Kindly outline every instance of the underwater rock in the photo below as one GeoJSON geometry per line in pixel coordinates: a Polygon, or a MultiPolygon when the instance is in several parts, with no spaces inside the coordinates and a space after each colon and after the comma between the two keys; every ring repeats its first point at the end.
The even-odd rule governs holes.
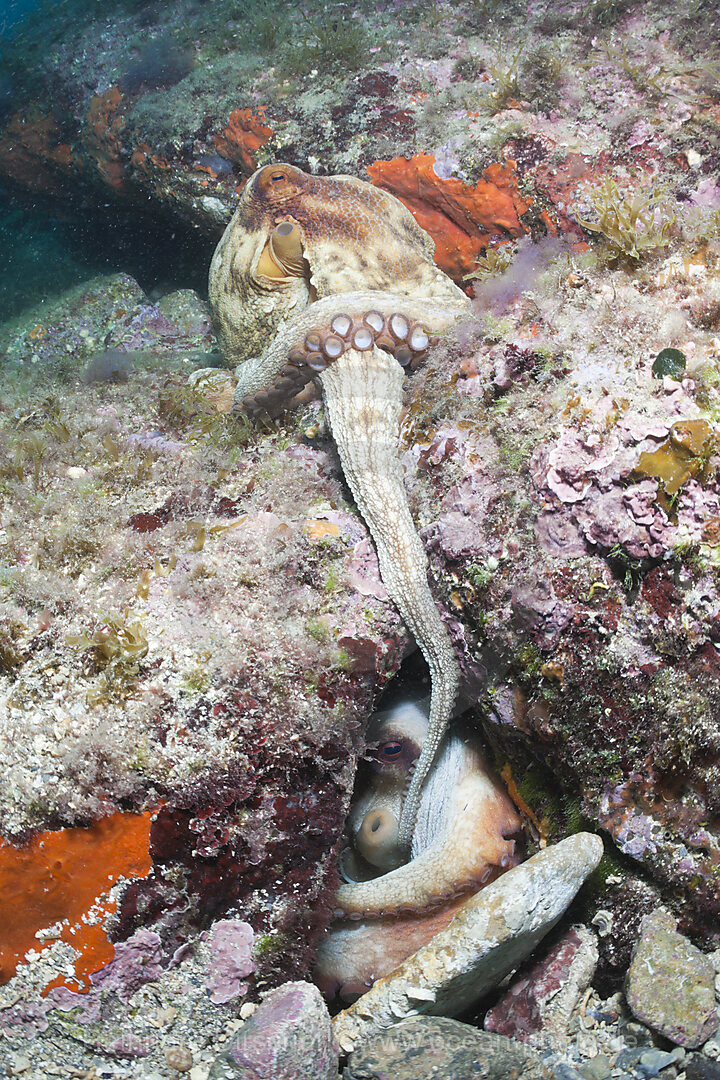
{"type": "Polygon", "coordinates": [[[389,1028],[402,1019],[417,1012],[448,1016],[466,1009],[527,957],[557,922],[600,859],[604,848],[598,835],[580,833],[542,851],[510,871],[465,902],[448,926],[385,978],[380,980],[360,999],[333,1019],[333,1030],[342,1050],[350,1051],[374,1035],[389,1028]]]}
{"type": "Polygon", "coordinates": [[[0,325],[0,346],[11,363],[38,365],[48,373],[63,378],[78,374],[85,382],[108,381],[129,374],[132,353],[138,350],[205,349],[212,344],[212,330],[207,316],[177,325],[163,313],[159,306],[152,304],[137,282],[127,274],[119,273],[93,278],[24,312],[8,323],[0,325]],[[83,364],[89,361],[88,367],[83,370],[83,364]]]}
{"type": "Polygon", "coordinates": [[[211,318],[207,303],[203,301],[193,289],[182,289],[167,293],[156,302],[160,311],[179,332],[192,337],[201,336],[209,339],[212,334],[211,318]]]}
{"type": "Polygon", "coordinates": [[[338,1054],[327,1009],[317,989],[306,982],[289,982],[270,992],[246,1021],[230,1045],[219,1055],[210,1071],[208,1080],[336,1080],[338,1068],[338,1054]]]}
{"type": "Polygon", "coordinates": [[[144,90],[173,86],[184,78],[192,70],[195,59],[195,49],[180,46],[169,34],[161,34],[145,40],[129,61],[119,84],[122,94],[136,94],[144,90]]]}
{"type": "Polygon", "coordinates": [[[403,1019],[390,1030],[376,1034],[350,1055],[344,1075],[345,1080],[431,1080],[434,1076],[446,1080],[466,1080],[471,1076],[477,1080],[503,1080],[510,1076],[519,1080],[549,1080],[551,1074],[543,1065],[539,1056],[527,1047],[510,1039],[480,1031],[470,1025],[442,1017],[420,1016],[403,1019]]]}
{"type": "Polygon", "coordinates": [[[515,976],[499,1001],[486,1015],[484,1025],[486,1031],[498,1033],[545,1050],[559,1050],[569,1039],[568,1022],[577,1003],[592,981],[598,957],[597,940],[593,932],[581,925],[569,929],[539,958],[515,976]]]}
{"type": "Polygon", "coordinates": [[[696,1049],[717,1032],[718,1020],[715,999],[715,969],[711,960],[676,930],[674,917],[663,909],[644,917],[640,930],[640,936],[627,974],[626,993],[628,1004],[637,1018],[679,1046],[696,1049]]]}

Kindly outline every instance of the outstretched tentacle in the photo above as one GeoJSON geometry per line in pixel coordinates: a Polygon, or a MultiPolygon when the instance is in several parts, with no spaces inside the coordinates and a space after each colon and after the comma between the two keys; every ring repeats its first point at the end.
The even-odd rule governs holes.
{"type": "Polygon", "coordinates": [[[346,479],[375,544],[383,583],[402,618],[415,637],[430,669],[432,685],[428,732],[405,798],[399,828],[399,845],[409,851],[423,785],[451,716],[459,683],[459,667],[450,638],[433,599],[427,579],[427,556],[410,514],[398,452],[399,423],[402,400],[403,368],[390,354],[374,346],[365,352],[350,348],[320,375],[330,425],[346,479]]]}
{"type": "Polygon", "coordinates": [[[371,880],[342,884],[335,896],[336,914],[348,919],[379,918],[394,914],[430,911],[471,890],[476,890],[515,863],[515,842],[511,835],[519,828],[517,820],[507,807],[505,798],[487,781],[470,776],[459,782],[456,799],[466,801],[467,813],[458,811],[446,836],[404,865],[371,880]]]}

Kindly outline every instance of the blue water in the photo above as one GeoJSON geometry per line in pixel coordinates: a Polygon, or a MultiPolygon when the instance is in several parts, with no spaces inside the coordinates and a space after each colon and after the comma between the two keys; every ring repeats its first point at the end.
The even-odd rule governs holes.
{"type": "Polygon", "coordinates": [[[4,0],[0,4],[0,27],[2,27],[2,36],[11,40],[21,24],[27,16],[42,6],[42,0],[4,0]]]}
{"type": "MultiPolygon", "coordinates": [[[[0,181],[0,323],[94,275],[121,270],[131,274],[147,292],[159,295],[174,288],[190,287],[205,295],[208,264],[216,239],[206,239],[174,219],[153,213],[146,215],[97,190],[79,191],[73,202],[65,191],[59,201],[45,194],[29,194],[0,181]],[[171,233],[177,241],[168,246],[167,239],[171,233]]],[[[38,100],[47,107],[32,70],[28,70],[26,44],[42,45],[45,17],[52,15],[52,27],[57,28],[58,20],[75,20],[139,6],[135,0],[0,0],[0,128],[29,101],[38,100]]]]}

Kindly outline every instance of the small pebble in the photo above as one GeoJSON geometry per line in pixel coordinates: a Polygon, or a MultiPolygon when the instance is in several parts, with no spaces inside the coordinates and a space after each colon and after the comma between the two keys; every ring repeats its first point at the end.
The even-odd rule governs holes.
{"type": "Polygon", "coordinates": [[[168,1066],[178,1072],[186,1072],[192,1068],[193,1062],[193,1056],[189,1048],[183,1045],[169,1046],[165,1051],[165,1059],[168,1066]]]}
{"type": "Polygon", "coordinates": [[[555,1080],[582,1080],[582,1076],[580,1072],[571,1067],[564,1064],[556,1065],[554,1069],[555,1080]]]}
{"type": "Polygon", "coordinates": [[[720,1045],[715,1038],[711,1038],[703,1045],[702,1050],[703,1055],[714,1060],[720,1059],[720,1045]]]}
{"type": "Polygon", "coordinates": [[[582,1065],[579,1071],[586,1080],[604,1080],[611,1075],[611,1067],[610,1060],[605,1054],[599,1054],[582,1065]]]}
{"type": "Polygon", "coordinates": [[[632,1067],[638,1062],[645,1051],[641,1048],[635,1048],[629,1047],[619,1054],[615,1065],[620,1068],[628,1068],[632,1067]]]}
{"type": "Polygon", "coordinates": [[[635,1068],[637,1073],[646,1078],[655,1077],[663,1069],[675,1063],[675,1058],[672,1053],[655,1049],[651,1049],[643,1052],[635,1068]]]}

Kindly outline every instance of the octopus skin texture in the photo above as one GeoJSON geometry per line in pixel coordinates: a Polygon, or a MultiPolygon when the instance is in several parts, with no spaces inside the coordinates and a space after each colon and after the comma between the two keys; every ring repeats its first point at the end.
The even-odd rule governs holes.
{"type": "Polygon", "coordinates": [[[339,888],[335,899],[340,919],[331,926],[316,956],[315,979],[325,994],[349,1000],[358,996],[446,927],[470,895],[516,862],[515,837],[522,827],[515,808],[501,785],[492,777],[474,743],[454,730],[446,736],[424,789],[412,841],[411,860],[405,863],[397,835],[407,775],[426,737],[427,713],[415,704],[406,703],[376,717],[370,725],[371,755],[364,781],[360,775],[348,821],[353,846],[342,867],[350,881],[339,888]]]}
{"type": "Polygon", "coordinates": [[[405,371],[422,358],[439,334],[470,313],[470,300],[433,262],[434,243],[395,196],[350,176],[316,177],[286,163],[262,167],[248,180],[235,213],[214,254],[210,269],[209,296],[222,353],[237,368],[236,409],[254,415],[290,407],[311,382],[319,385],[347,484],[375,542],[383,584],[427,661],[433,685],[426,739],[407,781],[398,828],[398,847],[408,856],[423,789],[453,709],[459,682],[459,667],[450,638],[432,595],[427,578],[427,559],[410,514],[398,452],[399,427],[405,371]]]}

